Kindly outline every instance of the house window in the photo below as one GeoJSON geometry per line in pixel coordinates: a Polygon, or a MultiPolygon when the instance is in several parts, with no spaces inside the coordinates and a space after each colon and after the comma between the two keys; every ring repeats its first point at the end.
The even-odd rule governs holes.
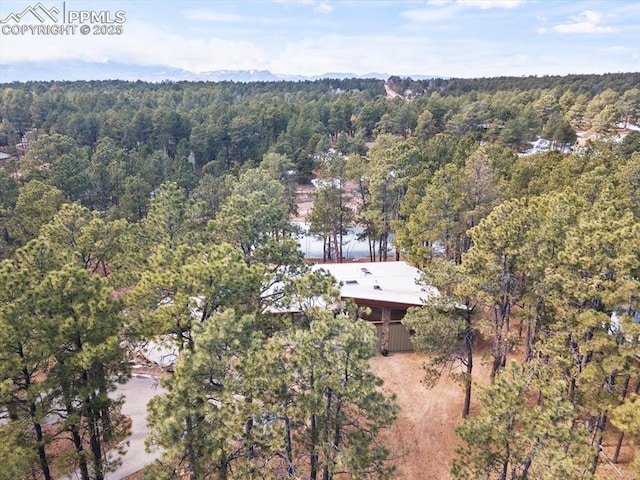
{"type": "Polygon", "coordinates": [[[367,321],[376,322],[381,322],[382,320],[382,308],[380,307],[367,307],[370,309],[370,313],[368,315],[362,314],[361,313],[361,318],[362,318],[367,321]]]}

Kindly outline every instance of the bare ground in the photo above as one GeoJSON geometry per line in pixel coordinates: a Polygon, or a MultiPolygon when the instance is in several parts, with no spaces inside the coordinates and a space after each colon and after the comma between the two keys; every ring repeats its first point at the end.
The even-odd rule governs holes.
{"type": "MultiPolygon", "coordinates": [[[[397,421],[388,431],[384,432],[382,440],[394,453],[394,459],[397,469],[394,480],[445,480],[450,478],[450,471],[456,448],[460,443],[454,430],[462,422],[463,388],[444,374],[434,388],[428,389],[421,382],[424,376],[423,363],[429,357],[415,353],[397,353],[386,357],[379,356],[371,359],[370,364],[374,373],[384,380],[383,392],[394,395],[401,409],[397,421]]],[[[623,443],[619,463],[614,465],[607,461],[613,454],[619,434],[609,425],[603,444],[603,450],[597,472],[597,480],[639,480],[630,469],[637,448],[627,437],[623,443]]],[[[479,354],[474,369],[474,390],[478,392],[478,385],[488,385],[490,366],[481,362],[479,354]]],[[[472,394],[471,416],[480,411],[472,394]]]]}
{"type": "MultiPolygon", "coordinates": [[[[381,441],[392,450],[397,470],[393,480],[446,480],[450,478],[450,471],[455,449],[460,443],[454,431],[462,420],[463,388],[444,374],[434,388],[428,390],[422,382],[424,375],[423,364],[429,357],[415,353],[395,353],[387,357],[377,356],[370,360],[371,371],[384,380],[382,390],[388,394],[395,394],[400,408],[398,419],[391,428],[383,432],[381,441]]],[[[603,455],[598,471],[598,480],[623,480],[636,479],[628,466],[634,457],[636,448],[625,438],[619,465],[609,465],[603,455]]],[[[479,385],[488,385],[489,365],[483,363],[478,352],[474,368],[474,392],[478,391],[479,385]]],[[[617,439],[617,433],[612,431],[605,437],[603,448],[605,455],[612,457],[617,439]]],[[[473,394],[472,398],[471,415],[477,414],[479,409],[473,394]]],[[[140,472],[125,478],[127,480],[137,480],[143,477],[140,472]]],[[[160,369],[149,368],[149,372],[158,375],[167,375],[160,369]]]]}
{"type": "MultiPolygon", "coordinates": [[[[290,219],[293,221],[304,222],[308,221],[309,215],[313,206],[313,195],[317,188],[310,184],[299,184],[297,188],[296,203],[298,210],[297,214],[290,219]]],[[[356,212],[360,202],[357,184],[353,182],[345,182],[345,192],[348,198],[348,202],[353,211],[356,212]]]]}
{"type": "Polygon", "coordinates": [[[315,192],[315,186],[308,184],[300,184],[297,189],[296,204],[298,209],[297,214],[291,219],[294,221],[304,222],[308,220],[307,219],[311,211],[311,207],[313,206],[313,192],[315,192]]]}
{"type": "MultiPolygon", "coordinates": [[[[459,442],[455,434],[455,429],[461,420],[461,414],[463,406],[463,388],[444,374],[434,388],[429,389],[421,382],[424,376],[423,364],[427,357],[416,353],[397,353],[386,357],[379,356],[371,359],[370,363],[374,373],[384,380],[383,391],[389,394],[395,394],[401,409],[397,421],[384,435],[384,440],[395,453],[397,469],[395,480],[440,480],[448,478],[454,451],[459,442]]],[[[488,377],[488,367],[479,364],[475,369],[475,380],[485,384],[488,377]]]]}

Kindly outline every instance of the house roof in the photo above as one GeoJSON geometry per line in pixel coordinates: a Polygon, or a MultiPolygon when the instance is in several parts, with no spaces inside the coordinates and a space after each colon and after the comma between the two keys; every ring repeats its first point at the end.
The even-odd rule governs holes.
{"type": "Polygon", "coordinates": [[[365,303],[371,305],[383,305],[403,307],[424,305],[429,298],[440,295],[437,288],[418,283],[422,273],[416,268],[403,261],[399,262],[384,262],[316,264],[313,268],[326,270],[340,283],[340,297],[353,299],[358,303],[365,303]]]}

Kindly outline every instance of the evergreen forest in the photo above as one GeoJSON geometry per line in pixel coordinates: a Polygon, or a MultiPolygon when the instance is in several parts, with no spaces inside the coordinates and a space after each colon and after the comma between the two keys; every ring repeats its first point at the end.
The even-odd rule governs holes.
{"type": "Polygon", "coordinates": [[[160,455],[139,479],[392,479],[401,456],[380,438],[393,425],[400,408],[368,363],[378,353],[375,330],[351,301],[341,301],[335,279],[315,269],[300,250],[297,199],[300,188],[313,188],[313,205],[307,219],[310,234],[323,241],[323,262],[345,262],[342,238],[356,226],[373,262],[405,260],[423,271],[423,281],[442,293],[422,307],[410,309],[402,323],[411,331],[414,349],[425,356],[425,389],[444,375],[454,375],[465,403],[456,432],[460,440],[451,465],[451,479],[603,479],[602,464],[612,465],[622,478],[640,477],[640,458],[621,462],[620,448],[640,441],[640,143],[640,73],[621,74],[414,80],[408,78],[259,82],[129,82],[117,81],[0,83],[0,480],[57,479],[74,472],[83,480],[109,478],[130,429],[117,388],[130,380],[135,350],[154,341],[179,353],[148,408],[148,447],[160,455]],[[481,387],[472,382],[473,367],[482,361],[490,366],[490,384],[481,387]],[[605,437],[615,448],[602,451],[605,437]]]}

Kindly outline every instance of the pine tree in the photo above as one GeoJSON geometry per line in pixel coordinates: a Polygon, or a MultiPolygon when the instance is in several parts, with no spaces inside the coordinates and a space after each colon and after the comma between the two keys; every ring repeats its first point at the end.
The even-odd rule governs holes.
{"type": "Polygon", "coordinates": [[[554,480],[560,478],[579,480],[593,477],[584,473],[593,449],[587,447],[588,432],[584,425],[576,427],[573,423],[576,414],[574,405],[565,397],[565,381],[548,379],[539,373],[538,368],[530,364],[520,367],[512,361],[497,381],[479,394],[481,410],[477,416],[469,416],[456,431],[465,444],[457,449],[452,471],[453,479],[495,478],[501,480],[522,480],[529,478],[554,480]]]}
{"type": "Polygon", "coordinates": [[[463,277],[459,267],[450,261],[436,259],[423,269],[423,280],[425,284],[438,288],[442,296],[430,298],[426,306],[410,308],[401,323],[412,333],[411,340],[415,350],[430,355],[430,359],[424,363],[426,374],[424,382],[428,388],[433,387],[443,372],[448,370],[452,378],[463,384],[465,388],[465,399],[462,416],[466,417],[469,413],[471,399],[474,345],[478,327],[472,320],[475,307],[470,298],[457,294],[463,277]],[[460,367],[465,369],[460,372],[460,367]]]}

